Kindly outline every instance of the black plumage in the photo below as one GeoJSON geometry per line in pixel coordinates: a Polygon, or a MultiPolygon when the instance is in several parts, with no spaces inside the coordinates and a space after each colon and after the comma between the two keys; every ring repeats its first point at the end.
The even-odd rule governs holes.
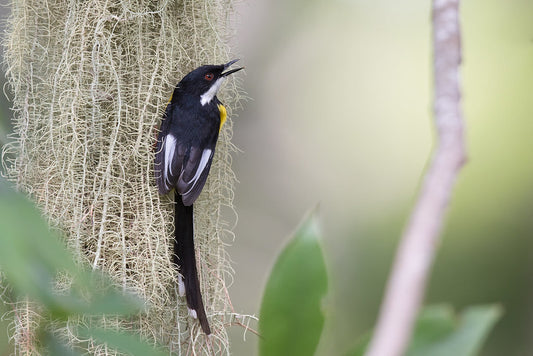
{"type": "Polygon", "coordinates": [[[174,262],[182,275],[188,307],[196,314],[203,330],[208,336],[211,332],[204,307],[198,278],[194,246],[193,204],[200,194],[209,173],[221,125],[225,119],[226,111],[216,96],[217,91],[227,75],[243,68],[239,68],[223,72],[231,65],[237,61],[235,60],[222,65],[210,65],[202,66],[189,73],[178,83],[168,104],[162,121],[156,147],[155,164],[156,183],[161,194],[166,194],[175,189],[175,227],[174,262]]]}

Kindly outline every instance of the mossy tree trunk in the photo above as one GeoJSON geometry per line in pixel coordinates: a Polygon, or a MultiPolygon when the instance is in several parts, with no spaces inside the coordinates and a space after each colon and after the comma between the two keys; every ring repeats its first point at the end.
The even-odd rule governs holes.
{"type": "MultiPolygon", "coordinates": [[[[150,304],[149,312],[139,317],[126,320],[111,317],[101,321],[102,325],[134,330],[165,345],[178,354],[190,353],[229,354],[226,326],[230,317],[225,282],[230,270],[223,245],[232,238],[221,218],[221,207],[230,207],[234,177],[231,168],[231,120],[225,125],[208,182],[195,208],[196,240],[200,276],[208,316],[215,336],[211,342],[207,342],[196,322],[188,317],[184,299],[177,297],[176,272],[171,264],[172,204],[170,198],[158,196],[153,177],[153,150],[157,127],[172,89],[182,76],[198,65],[224,62],[229,58],[223,39],[226,35],[226,24],[231,5],[228,1],[112,0],[18,0],[13,2],[6,45],[7,76],[14,98],[14,137],[6,149],[12,159],[6,162],[8,176],[17,182],[18,189],[30,193],[53,225],[59,227],[69,245],[80,261],[107,272],[124,288],[136,292],[150,304]]],[[[16,308],[13,334],[18,354],[36,354],[32,334],[39,310],[21,301],[16,308]]],[[[237,103],[237,90],[227,84],[222,97],[231,109],[237,103]]],[[[113,354],[103,346],[90,345],[88,352],[98,355],[113,354]]]]}

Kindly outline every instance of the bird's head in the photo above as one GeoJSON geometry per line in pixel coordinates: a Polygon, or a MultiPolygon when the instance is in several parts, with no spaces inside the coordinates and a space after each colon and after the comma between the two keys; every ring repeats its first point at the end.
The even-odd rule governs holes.
{"type": "Polygon", "coordinates": [[[236,69],[227,70],[231,65],[238,61],[238,58],[225,64],[219,65],[206,65],[199,67],[192,71],[183,78],[178,85],[179,89],[183,92],[199,97],[202,105],[210,103],[217,93],[221,85],[227,76],[244,68],[245,67],[234,68],[236,69]]]}

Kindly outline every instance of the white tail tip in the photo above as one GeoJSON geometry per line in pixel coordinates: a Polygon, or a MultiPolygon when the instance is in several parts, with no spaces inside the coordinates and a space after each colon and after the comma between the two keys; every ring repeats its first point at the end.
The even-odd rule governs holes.
{"type": "Polygon", "coordinates": [[[180,274],[178,277],[178,293],[180,297],[184,297],[185,295],[185,287],[184,283],[183,278],[180,274]]]}
{"type": "Polygon", "coordinates": [[[189,316],[190,316],[195,319],[197,319],[197,314],[196,310],[188,308],[188,310],[189,316]]]}

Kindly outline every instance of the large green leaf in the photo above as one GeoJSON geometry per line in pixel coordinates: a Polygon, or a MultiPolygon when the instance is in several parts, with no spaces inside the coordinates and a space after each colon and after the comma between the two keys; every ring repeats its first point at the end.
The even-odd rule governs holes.
{"type": "Polygon", "coordinates": [[[279,256],[271,273],[264,292],[260,313],[259,326],[261,337],[259,344],[260,356],[268,356],[291,355],[295,356],[313,355],[318,344],[324,323],[324,316],[322,310],[322,300],[327,291],[327,277],[326,268],[320,243],[320,234],[316,216],[313,214],[304,221],[292,239],[279,256]]]}
{"type": "MultiPolygon", "coordinates": [[[[452,308],[446,305],[438,305],[424,308],[419,316],[406,356],[472,356],[477,355],[489,333],[502,314],[501,308],[497,305],[489,305],[475,306],[465,309],[461,315],[456,316],[452,308]]],[[[372,335],[366,334],[347,355],[352,356],[363,356],[372,335]]]]}

